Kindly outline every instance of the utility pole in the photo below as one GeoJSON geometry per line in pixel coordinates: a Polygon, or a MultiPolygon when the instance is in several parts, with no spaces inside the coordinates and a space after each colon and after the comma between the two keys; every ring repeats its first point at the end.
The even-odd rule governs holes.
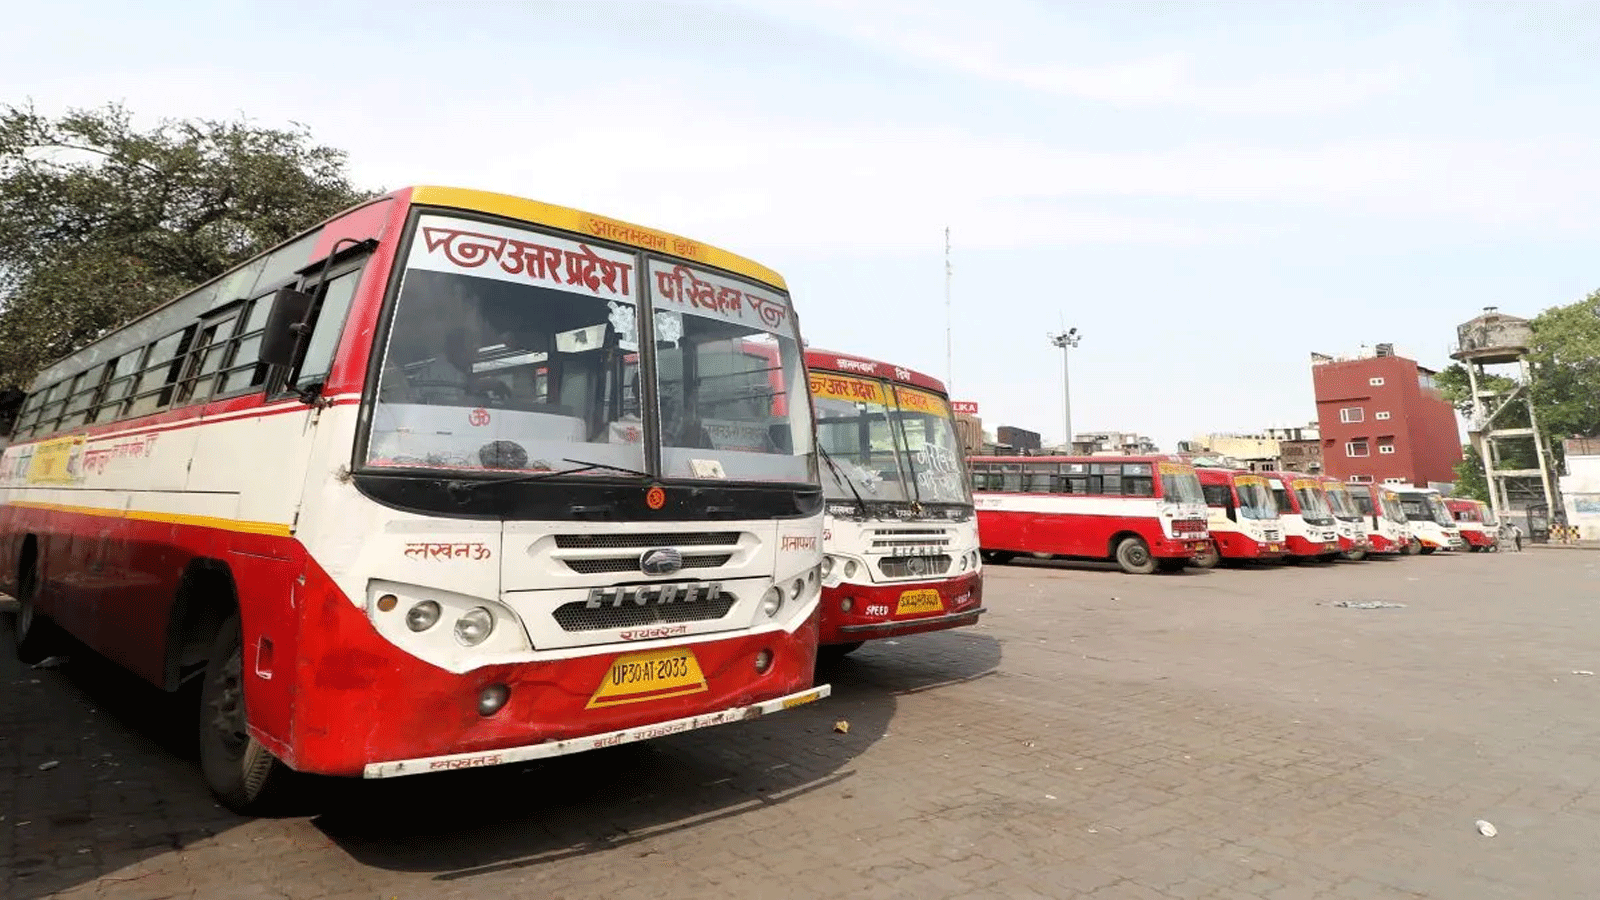
{"type": "Polygon", "coordinates": [[[951,293],[952,267],[950,257],[951,250],[950,241],[950,229],[947,225],[944,231],[945,245],[945,296],[947,319],[947,358],[946,389],[948,393],[954,394],[953,381],[953,326],[951,293]]]}
{"type": "Polygon", "coordinates": [[[1081,336],[1077,328],[1073,327],[1066,332],[1052,333],[1048,335],[1053,345],[1062,350],[1063,368],[1063,409],[1066,447],[1069,454],[1071,453],[1072,437],[1069,350],[1078,346],[1081,336]]]}

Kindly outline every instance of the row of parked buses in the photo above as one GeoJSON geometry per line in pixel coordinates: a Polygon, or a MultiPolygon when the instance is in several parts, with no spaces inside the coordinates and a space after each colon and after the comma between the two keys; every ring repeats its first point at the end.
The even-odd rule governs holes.
{"type": "Polygon", "coordinates": [[[259,811],[292,771],[373,778],[503,764],[606,747],[780,712],[828,696],[814,664],[878,638],[971,625],[983,614],[982,562],[1024,555],[1110,559],[1136,574],[1237,559],[1328,558],[1458,548],[1470,511],[1452,517],[1436,493],[1341,485],[1306,475],[1199,469],[1173,458],[963,457],[943,384],[895,364],[805,348],[783,278],[760,264],[673,234],[521,198],[451,188],[413,187],[370,199],[44,367],[27,392],[0,464],[0,587],[18,600],[12,636],[23,660],[82,645],[198,705],[200,773],[232,810],[259,811]]]}
{"type": "Polygon", "coordinates": [[[1336,478],[1291,472],[1195,467],[1178,457],[983,456],[970,458],[983,558],[999,564],[1019,556],[1113,561],[1133,575],[1196,566],[1209,569],[1225,561],[1275,562],[1360,560],[1370,555],[1427,554],[1442,550],[1487,549],[1496,545],[1496,527],[1485,503],[1442,497],[1437,490],[1342,482],[1336,478]]]}
{"type": "Polygon", "coordinates": [[[845,654],[866,640],[973,623],[983,613],[977,521],[947,396],[938,381],[890,364],[805,349],[783,278],[759,263],[662,231],[520,198],[454,188],[411,187],[363,202],[44,367],[26,393],[0,464],[0,587],[17,599],[12,637],[23,660],[84,646],[198,706],[200,774],[230,809],[260,811],[293,771],[373,778],[503,764],[609,746],[777,713],[829,695],[814,666],[819,653],[845,654]]]}

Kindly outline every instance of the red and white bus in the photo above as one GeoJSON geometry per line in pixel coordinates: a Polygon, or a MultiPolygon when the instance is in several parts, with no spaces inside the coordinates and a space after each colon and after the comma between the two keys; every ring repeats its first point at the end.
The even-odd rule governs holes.
{"type": "Polygon", "coordinates": [[[868,640],[975,624],[983,611],[978,532],[967,473],[944,385],[927,375],[887,363],[829,351],[807,349],[806,358],[814,407],[825,497],[823,589],[819,631],[823,653],[844,656],[868,640]]]}
{"type": "Polygon", "coordinates": [[[1485,516],[1486,504],[1467,498],[1443,498],[1444,505],[1455,521],[1466,549],[1470,552],[1477,552],[1491,550],[1497,545],[1497,531],[1486,525],[1485,516]]]}
{"type": "Polygon", "coordinates": [[[1414,555],[1419,552],[1421,546],[1412,533],[1398,494],[1384,486],[1372,483],[1349,483],[1347,487],[1354,505],[1364,518],[1372,553],[1384,555],[1414,555]]]}
{"type": "Polygon", "coordinates": [[[1331,512],[1334,517],[1342,558],[1357,561],[1364,559],[1371,547],[1366,520],[1360,511],[1345,483],[1331,476],[1322,476],[1320,480],[1331,512]]]}
{"type": "Polygon", "coordinates": [[[0,471],[0,582],[19,599],[18,651],[37,656],[56,626],[153,683],[172,689],[199,680],[201,765],[208,785],[233,810],[259,809],[285,770],[377,778],[561,755],[750,718],[827,696],[814,682],[823,508],[801,341],[782,278],[759,264],[681,237],[582,212],[486,192],[418,186],[367,201],[109,334],[40,372],[23,407],[0,471]],[[723,450],[707,437],[721,427],[764,434],[761,444],[723,450]],[[770,364],[744,352],[750,343],[770,345],[770,364]]]}
{"type": "Polygon", "coordinates": [[[1282,527],[1271,490],[1263,477],[1245,470],[1202,467],[1196,470],[1209,511],[1208,527],[1212,545],[1195,558],[1196,564],[1204,569],[1214,567],[1221,559],[1280,561],[1287,552],[1282,527]]]}
{"type": "Polygon", "coordinates": [[[1194,467],[1179,459],[1160,456],[1130,457],[998,456],[969,458],[982,551],[991,562],[1003,563],[1022,553],[1041,558],[1113,560],[1128,574],[1181,570],[1209,546],[1206,503],[1194,467]]]}
{"type": "Polygon", "coordinates": [[[1333,560],[1341,553],[1336,523],[1319,477],[1292,472],[1260,472],[1271,487],[1285,534],[1289,560],[1316,559],[1333,560]]]}
{"type": "Polygon", "coordinates": [[[1421,554],[1431,554],[1439,550],[1465,550],[1466,544],[1461,535],[1459,526],[1445,505],[1443,496],[1434,488],[1404,487],[1396,490],[1414,535],[1421,544],[1420,550],[1421,554]]]}

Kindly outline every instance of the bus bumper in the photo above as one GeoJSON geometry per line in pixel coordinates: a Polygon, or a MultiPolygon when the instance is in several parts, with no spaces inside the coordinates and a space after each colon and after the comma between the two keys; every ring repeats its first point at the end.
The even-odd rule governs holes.
{"type": "Polygon", "coordinates": [[[1192,538],[1177,537],[1171,538],[1157,538],[1149,542],[1151,556],[1159,559],[1192,558],[1206,551],[1211,542],[1210,534],[1192,538]]]}
{"type": "Polygon", "coordinates": [[[904,583],[884,585],[843,584],[823,589],[819,643],[829,645],[934,631],[975,624],[982,613],[982,578],[979,572],[970,572],[957,578],[939,582],[904,583]],[[937,591],[940,608],[901,612],[902,604],[926,603],[927,591],[937,591]],[[847,599],[850,607],[848,612],[842,608],[847,599]]]}
{"type": "Polygon", "coordinates": [[[1371,546],[1369,551],[1374,554],[1393,554],[1401,552],[1403,548],[1400,543],[1378,533],[1371,533],[1368,537],[1371,546]]]}
{"type": "Polygon", "coordinates": [[[1291,535],[1286,538],[1289,554],[1294,556],[1313,557],[1341,553],[1339,540],[1324,542],[1318,541],[1314,542],[1298,535],[1291,535]]]}
{"type": "Polygon", "coordinates": [[[544,742],[477,753],[464,753],[366,764],[363,773],[364,778],[387,778],[417,774],[501,765],[565,755],[661,737],[733,722],[749,720],[826,698],[831,692],[831,685],[821,685],[803,691],[745,706],[577,738],[544,742]]]}
{"type": "Polygon", "coordinates": [[[1221,555],[1225,558],[1271,560],[1280,559],[1288,553],[1287,546],[1283,541],[1261,542],[1243,533],[1213,531],[1212,536],[1217,542],[1221,555]]]}

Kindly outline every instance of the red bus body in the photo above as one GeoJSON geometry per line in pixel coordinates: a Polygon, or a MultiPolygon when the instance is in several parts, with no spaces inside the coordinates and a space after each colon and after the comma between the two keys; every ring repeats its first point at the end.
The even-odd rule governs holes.
{"type": "Polygon", "coordinates": [[[1265,490],[1267,482],[1263,476],[1244,470],[1200,467],[1197,473],[1207,500],[1210,535],[1220,557],[1226,559],[1278,561],[1288,554],[1281,523],[1274,507],[1271,515],[1247,516],[1239,489],[1240,484],[1258,484],[1265,490]]]}
{"type": "Polygon", "coordinates": [[[1090,560],[1117,560],[1129,573],[1182,567],[1210,546],[1205,502],[1193,467],[1179,458],[1162,456],[1126,457],[998,456],[968,458],[974,483],[980,542],[991,561],[1004,561],[1020,554],[1090,560]],[[1119,547],[1134,538],[1143,546],[1137,565],[1118,559],[1119,547]],[[1171,496],[1172,478],[1192,483],[1193,495],[1171,496]]]}
{"type": "Polygon", "coordinates": [[[1326,497],[1319,477],[1294,472],[1272,471],[1258,473],[1267,479],[1273,490],[1284,529],[1289,558],[1298,559],[1334,559],[1341,552],[1335,518],[1327,507],[1326,497]],[[1316,502],[1316,508],[1308,507],[1307,499],[1316,502]]]}
{"type": "Polygon", "coordinates": [[[1498,544],[1496,532],[1485,525],[1485,506],[1480,501],[1464,498],[1444,498],[1443,502],[1446,508],[1458,524],[1460,535],[1470,553],[1493,549],[1498,544]]]}
{"type": "MultiPolygon", "coordinates": [[[[763,315],[788,315],[781,279],[756,264],[687,240],[585,213],[500,195],[449,188],[406,188],[355,208],[102,340],[131,339],[209,290],[199,328],[241,298],[227,360],[246,380],[255,366],[250,331],[266,318],[276,278],[313,288],[315,272],[293,282],[293,274],[355,256],[347,313],[328,327],[330,362],[315,403],[256,387],[217,394],[205,403],[170,401],[171,380],[151,415],[94,417],[104,393],[89,395],[89,417],[67,413],[29,434],[30,423],[55,415],[43,387],[4,456],[4,502],[0,512],[0,588],[18,595],[22,574],[36,571],[38,611],[95,650],[156,685],[174,689],[204,661],[206,642],[230,607],[240,622],[248,735],[291,769],[328,775],[383,777],[557,755],[746,718],[827,696],[826,685],[813,688],[818,586],[821,488],[763,500],[773,512],[716,522],[693,505],[699,486],[668,478],[580,486],[619,511],[616,516],[520,515],[492,510],[500,491],[453,494],[443,502],[483,502],[486,513],[476,518],[407,512],[419,497],[351,448],[363,446],[382,343],[409,258],[435,252],[441,271],[474,267],[519,290],[536,275],[561,280],[559,290],[630,301],[649,290],[643,271],[659,253],[705,279],[736,271],[763,315]],[[714,543],[724,531],[740,544],[728,553],[751,579],[737,593],[752,608],[767,586],[803,585],[781,612],[753,627],[704,631],[700,622],[613,628],[587,644],[557,627],[543,605],[637,582],[650,547],[714,543]],[[492,638],[470,653],[448,638],[423,650],[406,605],[428,597],[448,615],[475,603],[491,609],[492,638]],[[700,680],[686,689],[603,693],[621,658],[667,657],[691,647],[700,680]],[[461,235],[497,229],[534,236],[524,256],[513,238],[461,235]],[[597,269],[595,252],[638,261],[637,281],[620,263],[597,269]],[[479,712],[487,688],[510,690],[497,713],[479,712]],[[550,637],[518,648],[517,628],[550,637]],[[426,221],[447,223],[423,236],[426,221]]],[[[92,346],[44,371],[36,385],[73,374],[64,366],[106,362],[92,346]]],[[[510,410],[461,409],[461,433],[515,416],[510,410]]],[[[633,599],[664,602],[646,586],[633,599]]]]}
{"type": "Polygon", "coordinates": [[[825,647],[852,647],[876,639],[975,625],[982,613],[983,588],[977,530],[969,484],[944,385],[928,375],[880,361],[808,347],[806,360],[818,422],[819,445],[829,456],[822,472],[825,491],[823,594],[820,617],[820,643],[825,647]],[[915,425],[922,444],[877,453],[874,476],[886,471],[890,487],[897,481],[894,471],[909,469],[897,482],[903,486],[889,498],[871,494],[876,482],[857,484],[842,467],[853,467],[873,453],[871,425],[893,421],[901,427],[883,429],[875,438],[898,446],[915,425]],[[845,481],[829,476],[837,468],[845,481]]]}

